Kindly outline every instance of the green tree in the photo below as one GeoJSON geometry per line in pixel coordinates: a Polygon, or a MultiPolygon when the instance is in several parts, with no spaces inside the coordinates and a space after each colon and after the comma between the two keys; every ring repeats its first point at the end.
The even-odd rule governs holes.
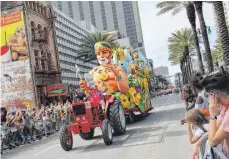
{"type": "Polygon", "coordinates": [[[213,4],[214,9],[216,18],[217,20],[217,25],[219,30],[221,43],[222,43],[222,49],[223,49],[225,65],[228,66],[229,66],[229,35],[226,23],[225,15],[224,11],[223,2],[221,1],[214,1],[213,4]]]}
{"type": "Polygon", "coordinates": [[[95,33],[90,34],[84,38],[82,40],[81,38],[82,44],[79,46],[81,47],[79,51],[78,50],[78,54],[77,58],[80,58],[86,62],[92,61],[96,59],[95,50],[94,46],[96,42],[104,41],[110,44],[112,48],[116,48],[119,47],[118,43],[116,42],[115,35],[113,36],[109,35],[111,34],[106,34],[99,32],[95,33]]]}
{"type": "Polygon", "coordinates": [[[214,50],[213,48],[211,53],[212,53],[213,62],[217,65],[218,68],[218,65],[219,67],[218,62],[223,61],[223,53],[222,44],[220,40],[218,39],[217,39],[215,47],[214,45],[214,50]]]}
{"type": "Polygon", "coordinates": [[[199,19],[200,25],[201,34],[202,36],[205,49],[205,54],[207,62],[207,67],[209,72],[213,72],[214,71],[213,62],[212,58],[211,51],[209,43],[208,35],[205,22],[203,12],[203,1],[193,1],[193,2],[195,6],[196,11],[199,19]]]}
{"type": "Polygon", "coordinates": [[[170,55],[169,54],[169,59],[173,65],[181,64],[180,63],[180,62],[184,56],[185,46],[191,47],[194,46],[194,42],[192,30],[187,28],[183,28],[185,29],[178,30],[173,33],[172,33],[171,37],[168,38],[168,47],[170,55]]]}
{"type": "Polygon", "coordinates": [[[157,13],[157,15],[161,15],[166,13],[172,11],[172,15],[174,16],[175,15],[184,9],[186,9],[186,13],[189,21],[190,22],[193,33],[194,41],[195,46],[198,58],[199,65],[200,69],[200,71],[204,73],[204,69],[203,65],[202,58],[200,50],[199,41],[197,34],[196,25],[196,20],[195,9],[194,5],[192,1],[162,1],[158,3],[157,3],[156,7],[161,10],[157,13]]]}
{"type": "Polygon", "coordinates": [[[194,40],[193,33],[191,29],[186,28],[184,29],[178,30],[173,33],[172,33],[171,37],[168,38],[168,43],[169,57],[169,61],[171,61],[171,64],[174,65],[180,64],[180,66],[183,76],[183,82],[186,83],[190,80],[190,78],[192,71],[190,58],[189,53],[190,48],[194,46],[194,40]]]}

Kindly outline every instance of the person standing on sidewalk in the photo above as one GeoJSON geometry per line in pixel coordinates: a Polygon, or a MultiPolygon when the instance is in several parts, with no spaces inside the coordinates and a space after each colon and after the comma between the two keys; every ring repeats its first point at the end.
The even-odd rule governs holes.
{"type": "Polygon", "coordinates": [[[219,72],[215,74],[208,76],[203,80],[202,84],[203,86],[209,94],[210,96],[210,102],[209,106],[210,114],[210,122],[209,133],[208,138],[211,146],[216,146],[221,143],[222,145],[222,150],[227,157],[228,159],[229,157],[229,73],[222,67],[221,67],[219,72]]]}
{"type": "Polygon", "coordinates": [[[197,95],[195,106],[196,109],[200,109],[201,111],[205,111],[209,109],[208,104],[209,106],[209,100],[208,95],[201,84],[204,78],[203,74],[197,72],[197,73],[194,74],[192,78],[192,83],[194,90],[197,95]]]}

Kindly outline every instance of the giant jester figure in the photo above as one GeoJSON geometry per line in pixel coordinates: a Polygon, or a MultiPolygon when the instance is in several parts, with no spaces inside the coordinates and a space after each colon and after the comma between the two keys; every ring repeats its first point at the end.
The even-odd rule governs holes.
{"type": "MultiPolygon", "coordinates": [[[[99,65],[89,72],[90,75],[93,76],[93,79],[96,86],[105,96],[110,98],[108,101],[106,97],[106,102],[105,108],[105,112],[109,117],[112,125],[116,134],[122,134],[124,133],[126,128],[125,117],[124,113],[123,108],[120,102],[116,97],[115,99],[115,93],[119,92],[124,93],[128,93],[129,88],[128,83],[128,78],[126,74],[120,65],[113,65],[112,63],[113,51],[108,43],[104,42],[99,42],[95,44],[95,52],[99,65]]],[[[83,80],[80,81],[80,86],[82,90],[86,93],[89,93],[92,88],[88,86],[87,82],[83,80]]]]}

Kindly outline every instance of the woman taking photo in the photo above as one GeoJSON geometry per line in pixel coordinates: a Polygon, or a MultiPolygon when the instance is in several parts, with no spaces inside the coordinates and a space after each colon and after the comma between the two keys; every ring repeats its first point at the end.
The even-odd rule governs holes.
{"type": "Polygon", "coordinates": [[[223,151],[228,158],[229,158],[229,74],[225,71],[223,67],[222,66],[220,70],[218,73],[211,75],[207,77],[203,80],[202,84],[205,89],[210,96],[210,101],[209,106],[210,116],[209,133],[208,138],[211,145],[211,146],[215,146],[221,143],[222,143],[222,147],[223,151]]]}

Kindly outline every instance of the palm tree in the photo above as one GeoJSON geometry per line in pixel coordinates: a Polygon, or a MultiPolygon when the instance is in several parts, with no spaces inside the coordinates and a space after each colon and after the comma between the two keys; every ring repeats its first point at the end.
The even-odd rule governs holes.
{"type": "Polygon", "coordinates": [[[222,44],[220,40],[221,39],[217,39],[216,44],[214,47],[214,48],[211,53],[212,55],[213,61],[216,65],[218,69],[219,65],[218,62],[223,61],[223,53],[222,44]]]}
{"type": "Polygon", "coordinates": [[[203,14],[203,1],[193,1],[200,23],[200,28],[202,36],[205,49],[205,53],[207,61],[207,67],[209,72],[213,72],[214,70],[212,58],[211,51],[209,43],[208,35],[205,22],[203,14]]]}
{"type": "Polygon", "coordinates": [[[196,20],[195,9],[194,5],[192,1],[161,1],[163,2],[159,2],[156,6],[159,10],[160,9],[157,15],[161,15],[166,13],[170,11],[172,11],[172,15],[176,15],[178,13],[183,9],[186,9],[187,16],[189,21],[190,22],[193,33],[194,41],[195,46],[198,58],[199,65],[200,69],[200,71],[204,73],[204,69],[203,65],[202,58],[200,50],[199,42],[197,34],[196,25],[196,20]]]}
{"type": "Polygon", "coordinates": [[[118,43],[116,41],[115,36],[116,35],[112,36],[109,34],[102,33],[100,32],[96,32],[98,33],[93,33],[86,36],[85,38],[81,39],[82,43],[80,46],[81,47],[78,53],[77,59],[78,58],[80,58],[86,62],[92,61],[96,59],[94,46],[96,42],[104,41],[110,44],[112,48],[116,48],[119,47],[118,43]]]}
{"type": "Polygon", "coordinates": [[[217,21],[217,25],[219,30],[221,43],[222,43],[222,48],[224,53],[224,57],[225,65],[228,66],[229,66],[229,35],[226,23],[225,15],[224,11],[223,2],[221,1],[214,1],[213,4],[216,17],[217,21]]]}
{"type": "Polygon", "coordinates": [[[186,28],[184,29],[178,30],[173,33],[171,37],[169,37],[168,42],[169,42],[168,47],[170,55],[169,56],[169,61],[171,61],[171,64],[174,65],[180,64],[180,66],[183,76],[183,82],[186,83],[187,83],[190,78],[192,71],[190,70],[192,70],[190,65],[191,65],[189,53],[189,49],[194,46],[194,40],[193,33],[191,29],[186,28]]]}
{"type": "Polygon", "coordinates": [[[177,73],[176,72],[175,77],[178,81],[179,88],[181,88],[181,80],[182,74],[181,73],[177,73]]]}

